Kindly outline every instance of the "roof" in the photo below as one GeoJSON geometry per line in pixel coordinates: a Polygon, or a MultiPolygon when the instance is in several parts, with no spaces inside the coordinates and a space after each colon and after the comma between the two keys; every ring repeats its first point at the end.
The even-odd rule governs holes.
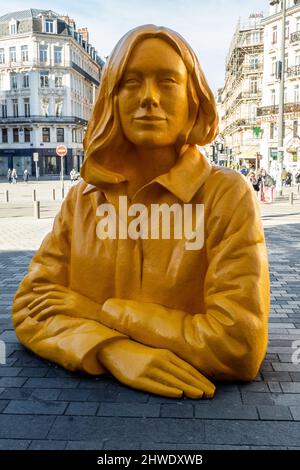
{"type": "Polygon", "coordinates": [[[0,22],[6,22],[12,20],[10,19],[22,20],[24,19],[37,17],[41,14],[46,14],[50,13],[54,15],[55,16],[59,16],[57,13],[51,10],[37,9],[28,9],[26,10],[17,11],[10,13],[6,14],[0,17],[0,22]]]}

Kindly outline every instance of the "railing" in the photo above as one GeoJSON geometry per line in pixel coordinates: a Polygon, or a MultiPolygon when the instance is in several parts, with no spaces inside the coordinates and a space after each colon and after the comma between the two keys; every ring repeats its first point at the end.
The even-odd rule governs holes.
{"type": "Polygon", "coordinates": [[[294,42],[300,41],[300,31],[299,31],[292,33],[290,36],[290,41],[291,43],[294,42]]]}
{"type": "Polygon", "coordinates": [[[0,124],[26,123],[30,124],[31,123],[56,123],[75,124],[79,124],[86,125],[87,121],[81,118],[73,116],[61,116],[59,117],[55,116],[51,116],[33,115],[35,116],[25,117],[26,116],[0,118],[0,124]]]}
{"type": "MultiPolygon", "coordinates": [[[[278,114],[279,110],[279,106],[277,105],[270,105],[272,106],[267,106],[261,107],[257,109],[257,116],[266,116],[276,114],[278,114]]],[[[284,107],[284,113],[291,113],[300,112],[300,103],[286,103],[284,107]]]]}
{"type": "Polygon", "coordinates": [[[300,75],[300,65],[295,65],[297,66],[289,67],[287,70],[287,76],[290,77],[295,77],[300,75]]]}
{"type": "Polygon", "coordinates": [[[0,68],[5,68],[30,67],[37,66],[42,68],[53,67],[69,67],[73,66],[71,61],[64,61],[60,63],[57,63],[52,60],[53,61],[42,61],[35,59],[36,60],[26,61],[12,61],[10,60],[0,64],[0,68]]]}

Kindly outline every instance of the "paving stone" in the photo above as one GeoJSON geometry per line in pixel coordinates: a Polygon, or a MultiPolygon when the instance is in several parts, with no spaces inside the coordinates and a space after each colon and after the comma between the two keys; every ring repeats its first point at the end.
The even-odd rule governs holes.
{"type": "Polygon", "coordinates": [[[99,409],[97,413],[98,416],[105,416],[138,417],[160,417],[160,404],[148,404],[140,403],[134,404],[130,403],[125,406],[120,403],[101,403],[99,409]]]}
{"type": "Polygon", "coordinates": [[[48,440],[33,440],[29,446],[29,450],[64,450],[67,444],[67,442],[66,441],[48,440]]]}
{"type": "Polygon", "coordinates": [[[175,404],[167,404],[167,403],[161,405],[161,417],[184,418],[192,418],[194,415],[194,409],[193,405],[183,403],[175,404]]]}
{"type": "Polygon", "coordinates": [[[89,402],[73,402],[75,403],[70,403],[66,411],[65,410],[65,415],[76,415],[89,416],[95,416],[99,405],[97,403],[89,402]]]}
{"type": "Polygon", "coordinates": [[[282,382],[281,385],[283,392],[288,393],[299,393],[300,395],[300,383],[298,382],[282,382]]]}
{"type": "Polygon", "coordinates": [[[81,402],[86,400],[91,393],[90,389],[86,390],[82,389],[65,389],[60,392],[60,393],[58,397],[58,400],[69,401],[77,401],[81,402]]]}
{"type": "Polygon", "coordinates": [[[250,420],[257,420],[258,416],[257,411],[255,406],[235,405],[226,405],[212,402],[212,403],[205,405],[200,405],[195,404],[195,418],[212,419],[217,419],[250,420]]]}
{"type": "Polygon", "coordinates": [[[31,398],[35,399],[46,400],[46,401],[53,400],[57,400],[61,392],[61,389],[50,389],[43,388],[39,389],[36,389],[32,391],[31,398]]]}
{"type": "Polygon", "coordinates": [[[1,451],[6,450],[26,450],[29,446],[31,441],[30,440],[12,439],[0,439],[0,449],[1,451]]]}
{"type": "Polygon", "coordinates": [[[35,367],[25,367],[21,369],[19,374],[17,375],[20,377],[45,377],[45,374],[46,376],[48,370],[47,368],[35,367]]]}
{"type": "Polygon", "coordinates": [[[21,369],[22,368],[13,367],[9,367],[5,368],[4,367],[0,368],[0,377],[15,377],[20,373],[21,369]]]}
{"type": "Polygon", "coordinates": [[[290,410],[293,418],[295,420],[300,421],[300,405],[298,406],[290,406],[290,410]]]}
{"type": "Polygon", "coordinates": [[[258,405],[258,410],[259,416],[261,420],[290,420],[291,418],[291,414],[289,409],[287,406],[265,405],[260,405],[259,407],[258,405]]]}
{"type": "Polygon", "coordinates": [[[19,377],[3,377],[1,378],[0,379],[0,387],[20,387],[26,382],[27,378],[19,377]]]}
{"type": "Polygon", "coordinates": [[[84,450],[102,450],[103,448],[103,441],[96,442],[94,441],[77,441],[73,440],[75,441],[69,441],[66,446],[66,450],[79,450],[77,449],[84,450]]]}
{"type": "Polygon", "coordinates": [[[271,393],[267,393],[247,392],[242,392],[242,400],[244,405],[268,405],[268,404],[272,405],[274,402],[271,393]]]}
{"type": "Polygon", "coordinates": [[[56,415],[63,414],[67,406],[67,403],[63,402],[50,401],[30,400],[25,401],[21,400],[20,401],[16,400],[12,400],[6,408],[5,407],[4,413],[9,414],[19,414],[42,415],[56,415]]]}
{"type": "Polygon", "coordinates": [[[24,387],[35,388],[75,388],[79,385],[79,381],[75,379],[65,378],[67,379],[55,378],[29,378],[24,386],[24,387]]]}
{"type": "Polygon", "coordinates": [[[0,417],[0,439],[42,439],[46,437],[50,429],[53,424],[55,417],[51,416],[17,415],[10,415],[2,414],[0,417]]]}

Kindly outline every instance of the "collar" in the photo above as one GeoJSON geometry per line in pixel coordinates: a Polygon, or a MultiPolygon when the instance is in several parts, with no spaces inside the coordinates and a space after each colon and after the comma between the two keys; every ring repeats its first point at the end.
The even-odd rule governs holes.
{"type": "MultiPolygon", "coordinates": [[[[188,203],[194,196],[199,189],[205,182],[211,171],[211,165],[203,154],[200,153],[196,146],[189,146],[185,153],[178,159],[175,165],[171,168],[169,172],[158,176],[146,185],[156,182],[160,184],[185,203],[188,203]]],[[[83,195],[102,190],[104,187],[96,186],[89,183],[82,193],[83,195]]],[[[105,186],[109,184],[119,184],[115,182],[107,183],[106,180],[105,186]]]]}

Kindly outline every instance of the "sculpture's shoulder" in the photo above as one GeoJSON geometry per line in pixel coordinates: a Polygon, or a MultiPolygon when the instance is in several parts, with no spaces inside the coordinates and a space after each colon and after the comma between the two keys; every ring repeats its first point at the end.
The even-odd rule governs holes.
{"type": "Polygon", "coordinates": [[[225,167],[218,166],[214,165],[211,169],[210,175],[206,183],[207,191],[212,191],[220,197],[224,197],[226,194],[231,197],[235,196],[234,197],[235,201],[241,199],[251,188],[250,184],[244,175],[235,170],[225,167]]]}

